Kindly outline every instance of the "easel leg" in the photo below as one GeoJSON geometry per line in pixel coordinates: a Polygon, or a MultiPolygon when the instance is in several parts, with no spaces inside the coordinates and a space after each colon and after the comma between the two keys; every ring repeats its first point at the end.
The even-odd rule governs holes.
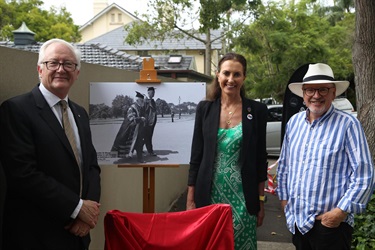
{"type": "Polygon", "coordinates": [[[148,174],[149,168],[145,167],[143,169],[143,213],[148,213],[149,211],[149,187],[148,174]]]}
{"type": "Polygon", "coordinates": [[[150,169],[150,181],[149,198],[149,210],[152,214],[155,210],[155,168],[153,167],[152,167],[148,169],[150,169]]]}

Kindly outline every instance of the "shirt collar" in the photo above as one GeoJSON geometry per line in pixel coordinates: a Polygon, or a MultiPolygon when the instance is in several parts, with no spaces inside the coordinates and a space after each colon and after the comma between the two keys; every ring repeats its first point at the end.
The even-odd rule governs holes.
{"type": "MultiPolygon", "coordinates": [[[[57,104],[61,99],[55,95],[46,88],[45,87],[41,82],[39,85],[39,89],[44,97],[51,108],[57,104]]],[[[67,101],[68,104],[68,96],[66,96],[63,100],[67,101]]]]}

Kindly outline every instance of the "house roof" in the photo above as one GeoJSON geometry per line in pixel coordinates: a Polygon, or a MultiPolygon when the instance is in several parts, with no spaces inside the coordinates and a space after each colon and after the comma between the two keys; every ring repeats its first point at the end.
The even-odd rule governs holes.
{"type": "Polygon", "coordinates": [[[192,56],[182,56],[178,55],[178,57],[181,57],[181,61],[178,63],[170,63],[168,62],[171,56],[172,58],[173,56],[174,55],[168,56],[170,55],[160,55],[156,56],[152,56],[155,62],[155,68],[158,70],[196,70],[195,58],[192,56]]]}
{"type": "MultiPolygon", "coordinates": [[[[123,52],[101,45],[95,45],[75,44],[82,54],[81,61],[86,63],[97,64],[109,67],[131,70],[138,70],[142,69],[142,64],[143,60],[141,57],[127,54],[123,52]]],[[[38,42],[33,44],[25,45],[17,45],[12,42],[6,42],[0,41],[0,46],[6,47],[38,53],[40,48],[43,43],[38,42]]]]}
{"type": "MultiPolygon", "coordinates": [[[[134,45],[130,45],[125,43],[125,39],[128,33],[123,27],[119,27],[102,35],[90,40],[85,43],[88,44],[107,44],[113,48],[124,51],[153,50],[151,51],[162,50],[170,51],[177,50],[205,50],[205,44],[195,39],[191,38],[184,34],[182,38],[178,40],[174,38],[166,39],[162,41],[158,40],[146,41],[142,44],[134,45]]],[[[219,50],[222,48],[221,38],[212,43],[212,49],[219,50]]],[[[211,41],[221,36],[221,30],[213,30],[211,33],[211,41]]],[[[205,40],[207,36],[204,34],[199,35],[200,39],[205,40]]]]}
{"type": "Polygon", "coordinates": [[[88,26],[90,25],[102,16],[108,12],[113,8],[117,8],[118,9],[129,16],[135,20],[139,20],[138,17],[137,17],[120,6],[115,3],[112,3],[112,4],[108,6],[97,14],[87,22],[81,26],[79,28],[79,32],[80,32],[88,26]]]}
{"type": "MultiPolygon", "coordinates": [[[[95,64],[122,69],[138,71],[142,69],[143,58],[139,56],[133,55],[128,54],[122,51],[117,50],[105,45],[99,44],[75,44],[82,54],[81,61],[88,63],[95,64]]],[[[181,56],[181,62],[177,63],[168,63],[169,56],[153,56],[155,63],[155,68],[158,70],[166,70],[170,71],[177,70],[183,70],[196,71],[195,60],[193,56],[181,56]]],[[[6,47],[38,53],[40,47],[43,43],[38,42],[33,44],[25,45],[17,45],[12,42],[6,41],[0,41],[0,46],[6,47]]]]}

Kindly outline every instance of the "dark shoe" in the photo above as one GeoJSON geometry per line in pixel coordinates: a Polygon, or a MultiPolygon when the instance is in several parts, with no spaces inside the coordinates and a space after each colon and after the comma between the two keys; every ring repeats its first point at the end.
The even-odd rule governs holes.
{"type": "Polygon", "coordinates": [[[150,152],[149,155],[152,156],[157,156],[154,152],[150,152]]]}

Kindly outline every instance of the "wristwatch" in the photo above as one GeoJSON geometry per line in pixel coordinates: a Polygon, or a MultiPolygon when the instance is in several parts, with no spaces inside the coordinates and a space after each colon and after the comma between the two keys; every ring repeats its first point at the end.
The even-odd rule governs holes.
{"type": "Polygon", "coordinates": [[[259,201],[266,202],[267,202],[267,196],[262,195],[264,196],[260,195],[259,197],[259,201]]]}

